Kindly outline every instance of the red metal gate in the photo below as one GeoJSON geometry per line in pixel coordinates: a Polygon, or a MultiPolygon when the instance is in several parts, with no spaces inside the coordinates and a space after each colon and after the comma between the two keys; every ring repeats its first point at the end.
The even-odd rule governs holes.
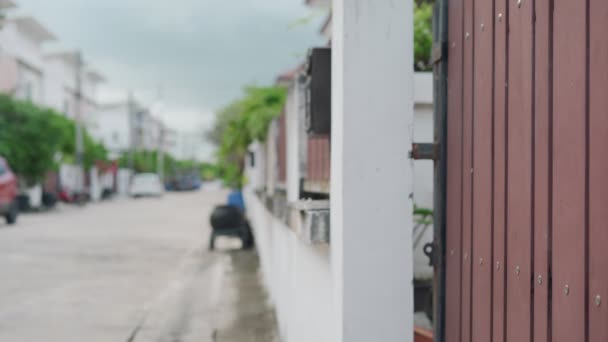
{"type": "Polygon", "coordinates": [[[608,153],[608,0],[448,0],[448,16],[447,193],[445,251],[445,338],[446,342],[608,341],[608,153]]]}

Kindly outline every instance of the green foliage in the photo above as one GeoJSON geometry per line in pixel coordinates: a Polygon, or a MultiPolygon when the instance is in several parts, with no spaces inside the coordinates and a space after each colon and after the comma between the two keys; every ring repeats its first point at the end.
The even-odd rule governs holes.
{"type": "Polygon", "coordinates": [[[216,115],[214,127],[210,131],[206,132],[206,136],[207,140],[217,146],[221,145],[223,136],[231,121],[236,119],[242,111],[241,107],[241,103],[237,101],[232,103],[219,111],[216,115]]]}
{"type": "Polygon", "coordinates": [[[84,149],[83,162],[85,169],[89,169],[93,167],[97,161],[108,161],[108,152],[104,145],[95,141],[85,130],[84,139],[84,149]]]}
{"type": "Polygon", "coordinates": [[[16,101],[5,95],[0,95],[0,152],[9,162],[14,171],[29,185],[42,180],[46,173],[55,166],[55,156],[61,142],[61,126],[57,125],[55,118],[58,114],[46,109],[42,109],[28,102],[16,101]]]}
{"type": "MultiPolygon", "coordinates": [[[[0,95],[0,154],[6,158],[15,172],[29,185],[42,181],[47,172],[57,167],[60,156],[63,161],[73,161],[75,153],[75,126],[74,122],[52,109],[39,107],[29,102],[16,100],[6,95],[0,95]]],[[[84,157],[85,167],[90,168],[96,160],[107,160],[107,152],[103,146],[95,142],[85,131],[84,136],[85,146],[84,157]]]]}
{"type": "Polygon", "coordinates": [[[255,141],[265,141],[270,122],[281,114],[286,98],[286,90],[281,87],[247,87],[245,91],[245,96],[229,105],[218,113],[218,118],[214,134],[218,134],[221,138],[217,154],[218,160],[218,172],[226,184],[232,187],[240,188],[243,183],[243,165],[248,146],[255,141]]]}
{"type": "Polygon", "coordinates": [[[432,220],[434,215],[434,213],[432,209],[419,207],[416,205],[414,205],[414,209],[413,213],[414,215],[415,221],[417,224],[428,225],[432,224],[432,220]]]}
{"type": "Polygon", "coordinates": [[[426,2],[423,2],[415,4],[414,17],[414,53],[415,70],[420,71],[428,71],[432,69],[432,65],[430,63],[433,39],[432,29],[433,9],[433,4],[426,2]]]}
{"type": "Polygon", "coordinates": [[[219,169],[216,164],[206,163],[201,163],[200,170],[201,168],[201,178],[204,180],[211,180],[215,179],[219,177],[219,169]]]}

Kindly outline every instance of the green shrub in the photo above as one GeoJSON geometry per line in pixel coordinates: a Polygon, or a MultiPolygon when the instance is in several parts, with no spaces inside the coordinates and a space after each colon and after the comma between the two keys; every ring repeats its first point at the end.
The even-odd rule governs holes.
{"type": "MultiPolygon", "coordinates": [[[[6,158],[14,171],[28,186],[43,180],[47,172],[57,168],[59,162],[71,161],[75,160],[75,125],[74,121],[51,109],[38,106],[30,102],[16,100],[6,95],[0,94],[0,154],[6,158]]],[[[94,141],[90,135],[84,129],[84,164],[87,169],[94,165],[96,160],[107,160],[107,152],[104,146],[94,141]]]]}
{"type": "Polygon", "coordinates": [[[432,69],[432,65],[430,63],[433,39],[432,29],[433,11],[433,5],[427,2],[423,2],[415,5],[414,18],[414,53],[415,70],[420,71],[428,71],[432,69]]]}

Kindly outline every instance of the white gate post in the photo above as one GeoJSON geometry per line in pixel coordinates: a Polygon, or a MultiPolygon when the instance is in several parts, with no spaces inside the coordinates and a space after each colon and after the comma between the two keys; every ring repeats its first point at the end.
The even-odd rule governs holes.
{"type": "Polygon", "coordinates": [[[386,342],[413,341],[413,302],[412,203],[409,197],[412,192],[412,164],[408,158],[413,118],[413,0],[333,0],[332,86],[331,255],[335,304],[336,334],[333,341],[360,342],[379,341],[386,342]]]}

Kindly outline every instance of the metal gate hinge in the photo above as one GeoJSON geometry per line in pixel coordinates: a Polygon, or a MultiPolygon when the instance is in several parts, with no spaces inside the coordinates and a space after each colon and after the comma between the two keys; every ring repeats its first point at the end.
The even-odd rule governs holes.
{"type": "Polygon", "coordinates": [[[418,160],[431,160],[435,161],[438,160],[439,152],[439,143],[413,143],[412,148],[409,155],[411,159],[418,160]]]}
{"type": "Polygon", "coordinates": [[[431,56],[431,64],[434,65],[444,60],[445,57],[447,57],[447,42],[439,42],[434,44],[433,44],[431,56]]]}

